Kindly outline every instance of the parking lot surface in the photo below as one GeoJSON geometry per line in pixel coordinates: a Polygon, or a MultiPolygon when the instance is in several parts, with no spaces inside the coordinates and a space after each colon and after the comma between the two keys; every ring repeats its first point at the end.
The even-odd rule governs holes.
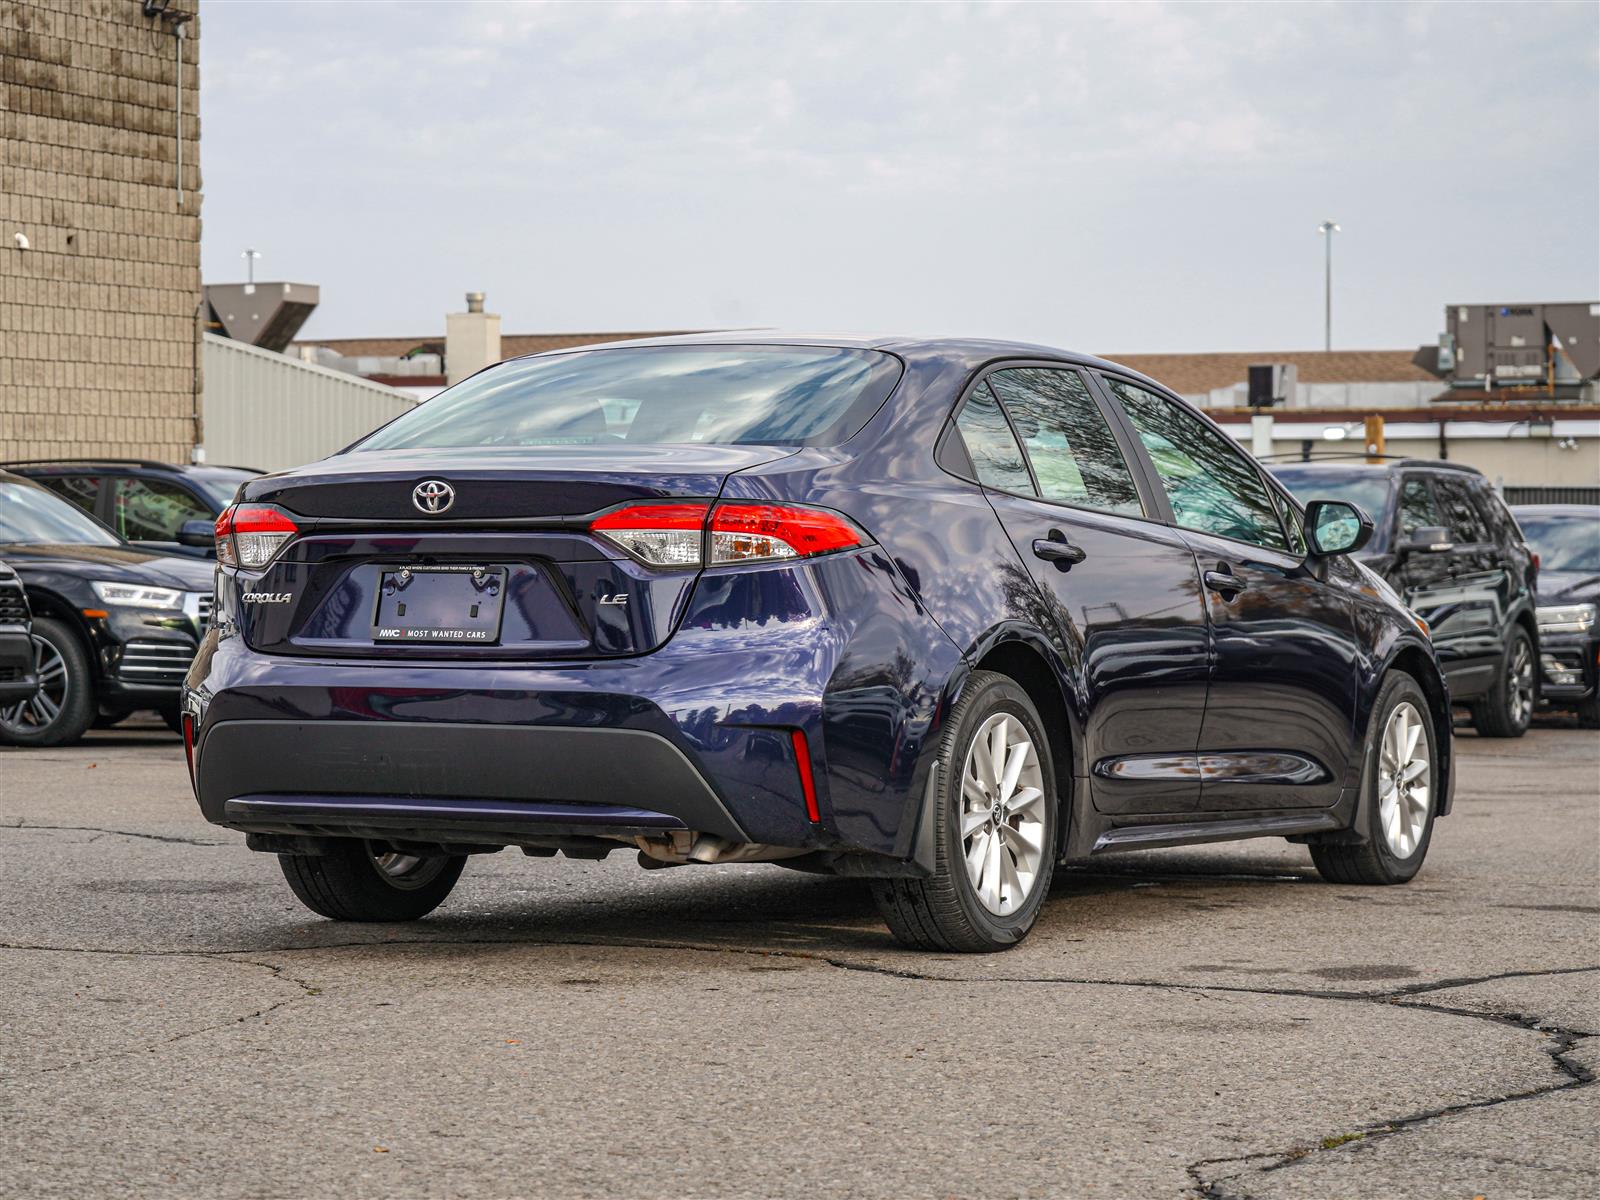
{"type": "Polygon", "coordinates": [[[1400,889],[1339,888],[1318,881],[1304,848],[1271,841],[1107,857],[1060,873],[1036,932],[1016,951],[977,958],[901,951],[879,924],[864,885],[752,865],[639,871],[626,850],[603,862],[527,859],[511,851],[473,859],[453,897],[429,920],[410,926],[343,926],[312,917],[288,894],[275,861],[200,819],[187,787],[181,745],[155,726],[107,730],[68,750],[0,752],[0,1196],[811,1196],[1590,1197],[1600,1174],[1600,937],[1600,736],[1552,721],[1518,742],[1461,737],[1458,800],[1416,882],[1400,889]]]}

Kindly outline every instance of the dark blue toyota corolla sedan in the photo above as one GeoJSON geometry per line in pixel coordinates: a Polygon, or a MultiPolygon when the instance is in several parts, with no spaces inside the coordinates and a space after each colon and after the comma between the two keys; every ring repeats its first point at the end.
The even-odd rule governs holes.
{"type": "Polygon", "coordinates": [[[1320,873],[1337,883],[1403,883],[1417,872],[1453,791],[1448,696],[1423,623],[1351,557],[1372,530],[1364,513],[1341,501],[1299,505],[1215,425],[1158,384],[1109,362],[1035,346],[981,341],[719,334],[535,355],[490,367],[323,462],[251,480],[218,522],[215,620],[187,681],[184,721],[192,778],[204,815],[279,857],[291,888],[311,910],[339,920],[415,920],[446,898],[469,855],[517,846],[529,855],[595,858],[631,846],[644,866],[760,862],[868,878],[893,934],[912,947],[985,952],[1015,944],[1034,924],[1058,861],[1113,851],[1265,836],[1307,843],[1320,873]]]}

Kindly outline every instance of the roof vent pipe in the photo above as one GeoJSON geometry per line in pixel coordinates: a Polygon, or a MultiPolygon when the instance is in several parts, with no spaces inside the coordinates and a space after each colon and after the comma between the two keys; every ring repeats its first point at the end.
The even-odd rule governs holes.
{"type": "Polygon", "coordinates": [[[477,314],[484,312],[485,292],[468,292],[466,296],[467,313],[477,314]]]}

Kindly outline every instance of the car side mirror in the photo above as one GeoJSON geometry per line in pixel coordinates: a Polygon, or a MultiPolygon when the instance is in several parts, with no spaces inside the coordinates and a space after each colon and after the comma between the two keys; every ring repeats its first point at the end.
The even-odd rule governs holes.
{"type": "Polygon", "coordinates": [[[1371,519],[1359,506],[1340,500],[1313,500],[1306,506],[1305,517],[1306,534],[1313,553],[1318,556],[1353,553],[1367,544],[1375,528],[1371,519]]]}
{"type": "Polygon", "coordinates": [[[191,520],[183,523],[178,531],[176,540],[180,545],[194,547],[210,547],[214,544],[215,536],[213,523],[205,520],[191,520]]]}
{"type": "Polygon", "coordinates": [[[1442,527],[1417,527],[1397,548],[1404,553],[1435,553],[1446,552],[1453,549],[1449,531],[1442,527]]]}

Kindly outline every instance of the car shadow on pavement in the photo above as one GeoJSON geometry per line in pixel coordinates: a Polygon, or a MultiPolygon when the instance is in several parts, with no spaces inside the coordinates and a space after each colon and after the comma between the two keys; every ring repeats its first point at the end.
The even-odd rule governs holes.
{"type": "MultiPolygon", "coordinates": [[[[311,920],[262,929],[262,948],[451,944],[597,945],[728,948],[821,956],[846,951],[919,955],[898,945],[882,925],[866,881],[804,874],[764,865],[712,869],[687,867],[649,873],[629,886],[611,869],[577,887],[563,887],[559,870],[507,890],[508,875],[500,873],[474,895],[471,865],[460,892],[425,921],[403,925],[353,925],[311,920]]],[[[1181,885],[1226,891],[1228,904],[1240,904],[1241,892],[1258,894],[1264,904],[1279,890],[1317,881],[1308,863],[1301,872],[1244,855],[1191,856],[1142,852],[1058,868],[1034,939],[1092,933],[1110,921],[1122,929],[1145,922],[1170,923],[1172,910],[1148,903],[1149,890],[1181,885]]],[[[1181,900],[1195,906],[1213,898],[1185,894],[1181,900]]]]}

